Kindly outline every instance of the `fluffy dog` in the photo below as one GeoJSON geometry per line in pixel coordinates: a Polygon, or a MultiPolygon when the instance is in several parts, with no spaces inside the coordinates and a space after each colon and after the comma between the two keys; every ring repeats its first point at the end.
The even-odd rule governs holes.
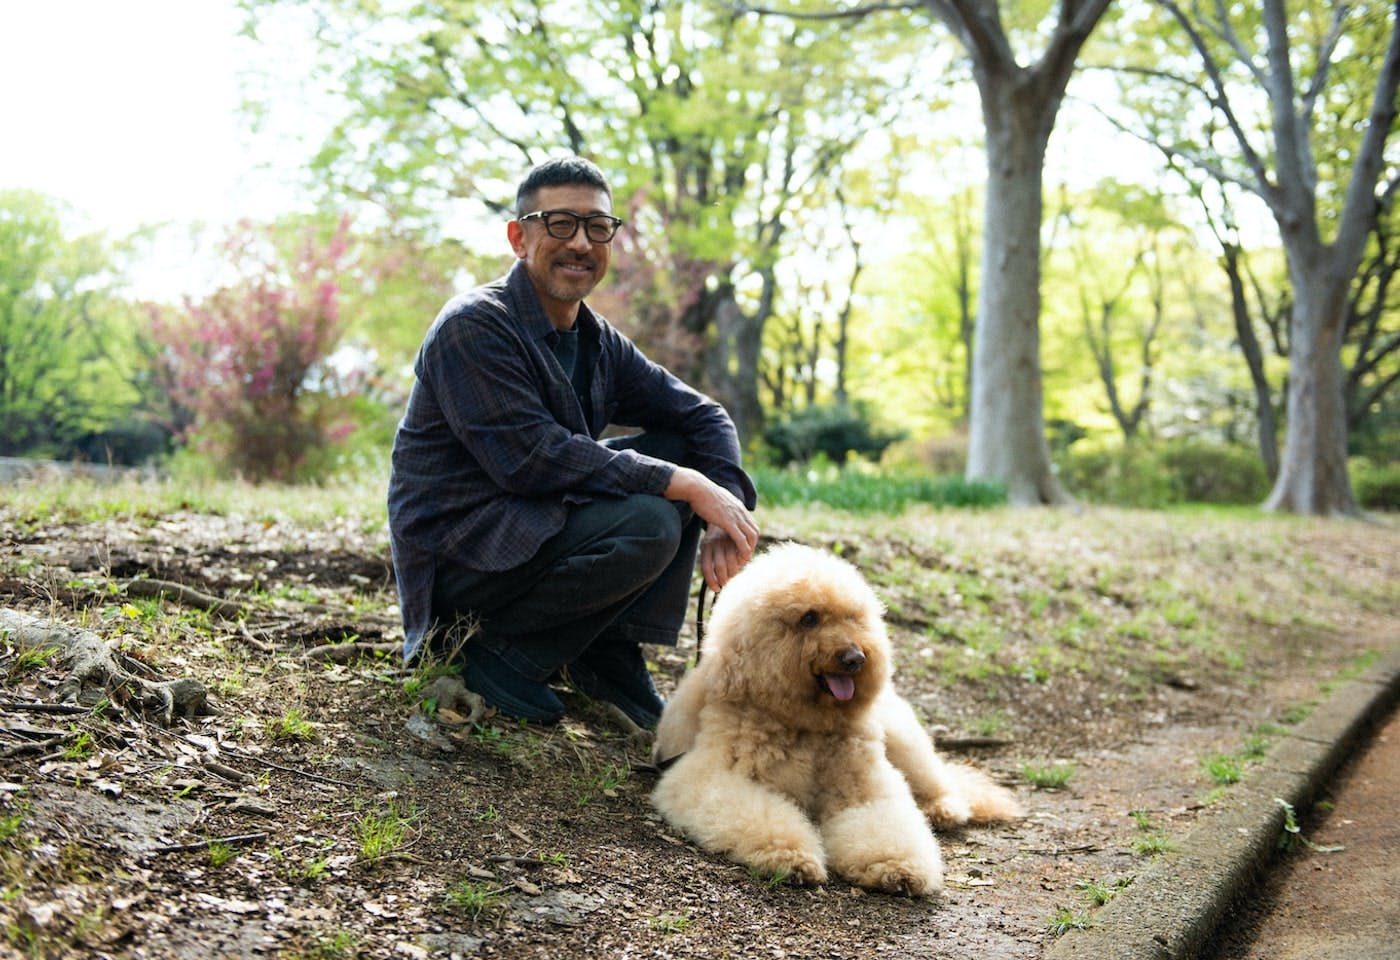
{"type": "Polygon", "coordinates": [[[943,762],[910,707],[890,686],[890,652],[880,601],[855,567],[833,555],[797,544],[783,544],[756,558],[724,588],[716,601],[702,661],[685,676],[663,712],[654,743],[654,758],[665,768],[651,798],[664,819],[705,849],[726,855],[756,871],[808,885],[826,882],[829,870],[860,887],[918,896],[932,895],[941,888],[943,868],[938,844],[930,828],[1015,818],[1022,813],[1013,795],[972,768],[943,762]]]}

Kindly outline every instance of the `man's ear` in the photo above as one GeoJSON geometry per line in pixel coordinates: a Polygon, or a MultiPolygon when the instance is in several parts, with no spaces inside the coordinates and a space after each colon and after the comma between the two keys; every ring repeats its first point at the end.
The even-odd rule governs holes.
{"type": "Polygon", "coordinates": [[[524,241],[524,229],[519,220],[511,219],[506,223],[508,240],[513,250],[518,258],[524,259],[527,253],[524,241]]]}

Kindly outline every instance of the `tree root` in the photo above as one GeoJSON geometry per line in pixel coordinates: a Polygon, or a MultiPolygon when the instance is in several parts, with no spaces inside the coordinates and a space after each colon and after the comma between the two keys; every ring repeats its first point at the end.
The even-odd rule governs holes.
{"type": "Polygon", "coordinates": [[[131,673],[118,663],[113,645],[93,632],[44,619],[11,609],[0,609],[0,634],[22,650],[61,652],[69,674],[55,689],[57,702],[93,706],[104,701],[157,718],[165,725],[170,725],[176,716],[188,717],[212,714],[204,685],[191,677],[160,681],[146,680],[131,673]]]}

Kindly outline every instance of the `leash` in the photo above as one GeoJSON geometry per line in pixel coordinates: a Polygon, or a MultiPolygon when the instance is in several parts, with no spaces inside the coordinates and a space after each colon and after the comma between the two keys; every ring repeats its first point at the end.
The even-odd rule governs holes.
{"type": "Polygon", "coordinates": [[[705,601],[707,590],[707,584],[702,575],[698,597],[696,619],[696,666],[700,661],[703,649],[704,631],[704,617],[705,601]]]}

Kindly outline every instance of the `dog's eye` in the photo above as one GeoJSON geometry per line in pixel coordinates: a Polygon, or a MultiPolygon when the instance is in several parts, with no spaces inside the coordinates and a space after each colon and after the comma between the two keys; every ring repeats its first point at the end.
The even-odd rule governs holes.
{"type": "Polygon", "coordinates": [[[808,610],[800,617],[799,622],[800,626],[807,628],[813,628],[819,625],[821,619],[819,613],[815,610],[808,610]]]}

